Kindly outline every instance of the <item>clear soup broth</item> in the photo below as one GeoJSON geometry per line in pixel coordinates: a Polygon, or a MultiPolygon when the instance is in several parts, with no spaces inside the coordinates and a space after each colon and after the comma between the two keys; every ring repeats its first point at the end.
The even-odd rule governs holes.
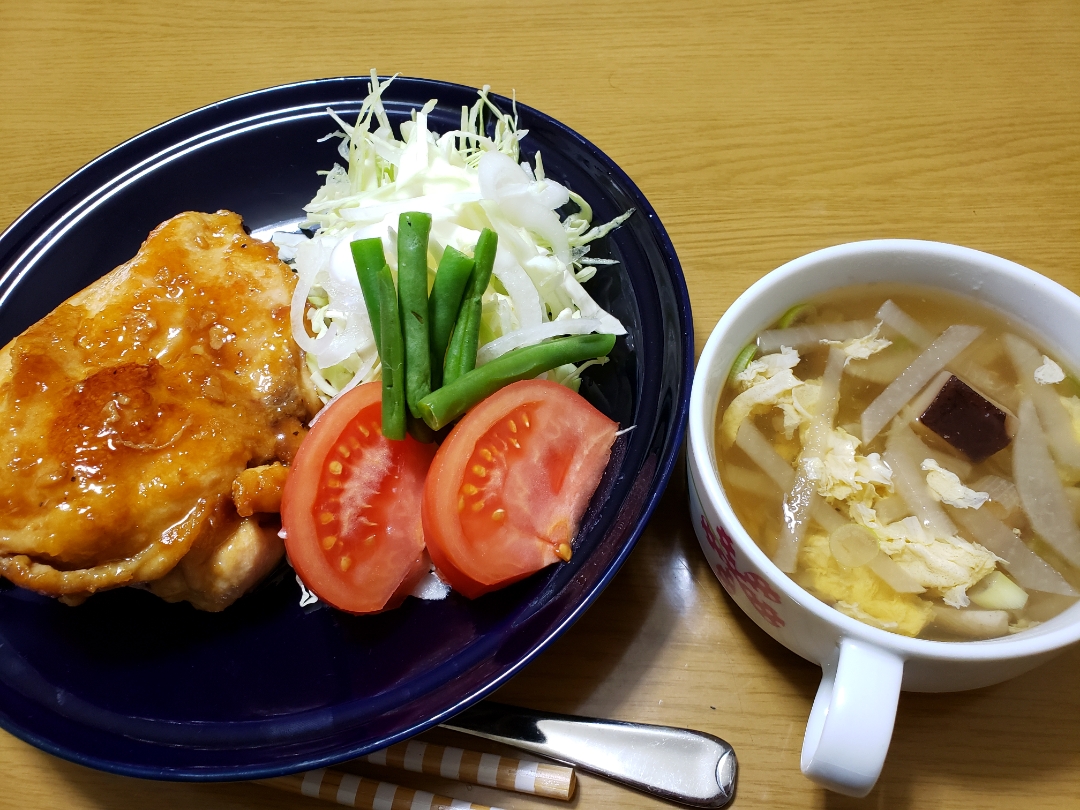
{"type": "Polygon", "coordinates": [[[835,291],[790,310],[740,354],[725,385],[717,413],[716,443],[720,480],[740,522],[765,553],[805,589],[834,608],[871,625],[908,636],[946,640],[993,638],[1029,629],[1074,604],[1080,592],[1080,388],[1075,373],[1047,354],[1029,330],[977,301],[939,290],[897,285],[870,285],[835,291]]]}

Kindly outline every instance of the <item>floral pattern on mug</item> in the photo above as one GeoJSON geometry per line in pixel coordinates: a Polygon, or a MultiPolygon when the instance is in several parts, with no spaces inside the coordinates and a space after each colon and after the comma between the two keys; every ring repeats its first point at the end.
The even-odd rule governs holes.
{"type": "Polygon", "coordinates": [[[771,603],[780,604],[780,596],[763,577],[756,573],[740,571],[737,564],[734,543],[728,534],[720,527],[711,526],[704,514],[700,514],[700,522],[710,546],[717,554],[720,560],[712,566],[715,573],[730,593],[734,591],[736,582],[750,602],[763,618],[775,627],[783,627],[785,623],[771,603]]]}

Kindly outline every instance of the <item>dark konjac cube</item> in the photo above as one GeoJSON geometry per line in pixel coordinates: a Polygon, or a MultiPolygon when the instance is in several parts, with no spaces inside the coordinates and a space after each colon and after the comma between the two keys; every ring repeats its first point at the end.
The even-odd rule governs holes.
{"type": "Polygon", "coordinates": [[[951,376],[919,418],[920,422],[974,462],[979,462],[1007,446],[1011,439],[1006,430],[1006,413],[955,376],[951,376]]]}

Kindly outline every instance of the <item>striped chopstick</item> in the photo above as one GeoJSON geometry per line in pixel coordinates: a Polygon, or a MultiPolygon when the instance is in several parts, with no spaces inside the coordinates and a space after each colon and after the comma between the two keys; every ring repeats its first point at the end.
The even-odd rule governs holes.
{"type": "Polygon", "coordinates": [[[316,798],[361,810],[499,810],[501,808],[489,807],[407,788],[384,782],[329,769],[321,769],[307,772],[257,781],[261,784],[309,797],[316,798]]]}
{"type": "Polygon", "coordinates": [[[474,784],[568,801],[574,792],[576,781],[574,770],[567,767],[448,747],[413,740],[393,745],[364,757],[360,761],[474,784]]]}

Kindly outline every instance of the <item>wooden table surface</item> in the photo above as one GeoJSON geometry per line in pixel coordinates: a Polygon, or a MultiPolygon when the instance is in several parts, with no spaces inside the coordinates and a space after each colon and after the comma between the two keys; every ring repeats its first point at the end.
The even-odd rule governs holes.
{"type": "MultiPolygon", "coordinates": [[[[671,234],[688,279],[699,351],[716,319],[745,287],[781,263],[817,248],[868,237],[912,237],[964,244],[1018,261],[1080,292],[1080,3],[1061,2],[767,2],[702,0],[518,3],[466,0],[453,3],[223,3],[204,0],[19,3],[0,2],[0,225],[6,225],[65,176],[111,146],[180,113],[238,93],[296,80],[379,71],[490,86],[553,115],[601,147],[639,184],[671,234]]],[[[821,672],[767,638],[723,595],[698,550],[687,515],[685,486],[678,474],[626,566],[586,616],[497,695],[502,700],[544,709],[699,728],[731,741],[742,769],[735,808],[1042,808],[1080,806],[1080,647],[1009,683],[968,693],[902,696],[891,751],[878,787],[862,802],[827,793],[799,775],[802,731],[821,672]]],[[[316,808],[319,803],[248,784],[159,784],[99,773],[51,757],[0,731],[0,808],[316,808]]],[[[663,803],[584,777],[574,807],[658,807],[663,803]]],[[[514,809],[554,806],[484,789],[460,790],[457,795],[514,809]]]]}

